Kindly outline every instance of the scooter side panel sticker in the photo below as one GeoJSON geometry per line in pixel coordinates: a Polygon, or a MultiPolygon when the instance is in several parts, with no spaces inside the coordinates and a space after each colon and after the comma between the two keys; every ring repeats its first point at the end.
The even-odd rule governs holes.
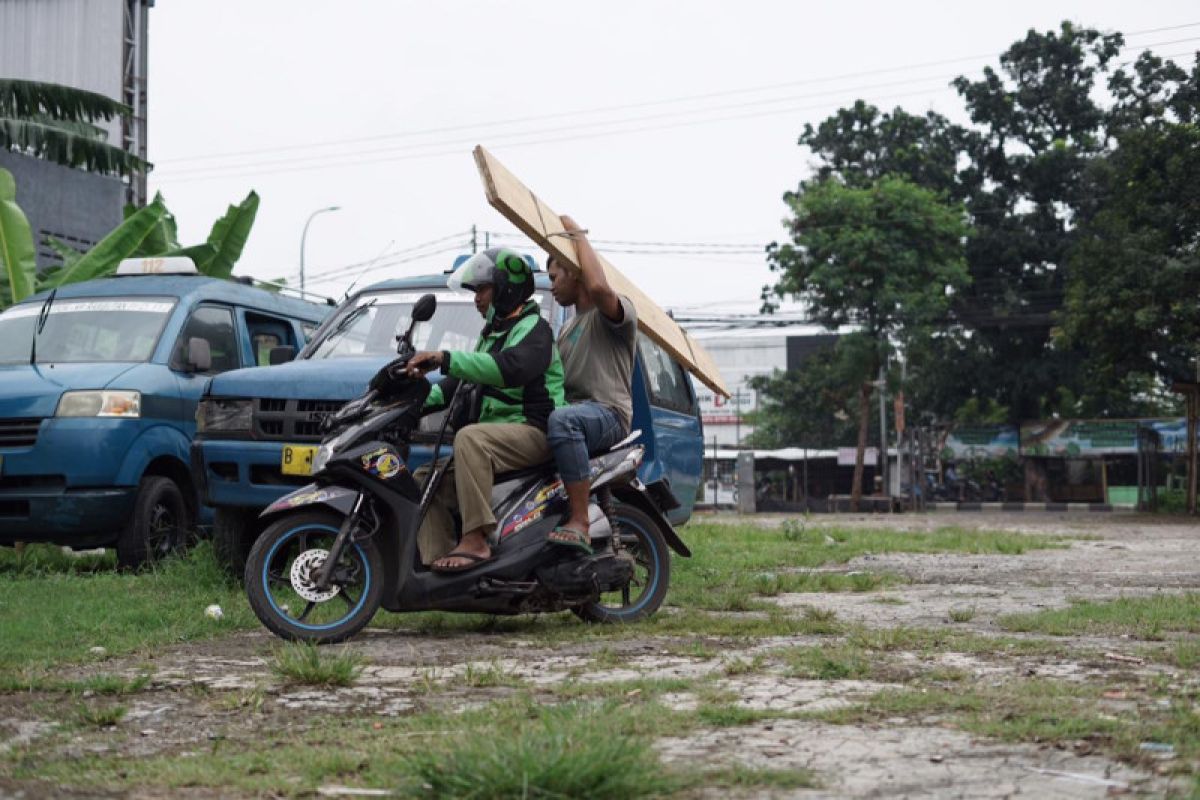
{"type": "Polygon", "coordinates": [[[360,457],[362,467],[366,472],[384,479],[390,479],[399,473],[404,467],[403,462],[391,451],[387,448],[380,448],[360,457]]]}

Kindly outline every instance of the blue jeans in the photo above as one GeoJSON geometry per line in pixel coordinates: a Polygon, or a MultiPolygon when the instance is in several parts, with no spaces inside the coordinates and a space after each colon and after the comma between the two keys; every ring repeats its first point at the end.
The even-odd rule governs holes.
{"type": "Polygon", "coordinates": [[[590,400],[555,409],[548,419],[547,437],[563,482],[571,483],[589,479],[589,453],[608,449],[627,435],[619,417],[607,406],[590,400]]]}

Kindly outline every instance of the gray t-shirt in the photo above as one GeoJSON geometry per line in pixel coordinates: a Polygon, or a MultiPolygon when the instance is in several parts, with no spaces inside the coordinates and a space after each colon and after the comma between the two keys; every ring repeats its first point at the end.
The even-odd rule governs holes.
{"type": "Polygon", "coordinates": [[[564,386],[566,399],[569,403],[593,400],[613,409],[628,431],[632,417],[631,385],[637,329],[637,316],[632,302],[625,296],[617,295],[624,313],[621,322],[613,322],[595,308],[577,315],[564,326],[558,338],[558,345],[564,371],[564,386]]]}

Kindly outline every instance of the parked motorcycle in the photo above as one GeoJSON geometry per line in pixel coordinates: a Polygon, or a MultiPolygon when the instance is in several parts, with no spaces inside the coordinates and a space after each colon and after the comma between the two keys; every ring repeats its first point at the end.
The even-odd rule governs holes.
{"type": "Polygon", "coordinates": [[[410,328],[398,338],[398,357],[377,373],[365,394],[347,404],[327,420],[328,430],[313,460],[313,482],[277,500],[261,514],[272,520],[249,553],[244,580],[251,607],[266,627],[281,638],[327,644],[344,640],[361,631],[380,607],[397,612],[432,610],[513,614],[570,610],[587,622],[631,622],[651,616],[665,599],[670,575],[670,549],[687,558],[691,553],[636,477],[645,449],[636,442],[638,432],[591,460],[590,532],[593,554],[548,543],[547,534],[568,515],[567,497],[552,463],[495,476],[492,504],[498,523],[492,543],[494,558],[466,572],[438,573],[423,565],[417,551],[417,531],[450,462],[436,460],[464,395],[465,384],[455,393],[436,440],[433,469],[420,487],[404,463],[431,385],[424,378],[407,376],[404,369],[414,352],[412,327],[433,317],[437,298],[427,294],[415,304],[410,328]]]}

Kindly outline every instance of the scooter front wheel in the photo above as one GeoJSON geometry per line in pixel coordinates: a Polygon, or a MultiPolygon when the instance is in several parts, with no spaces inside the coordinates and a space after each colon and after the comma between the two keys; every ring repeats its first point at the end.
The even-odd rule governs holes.
{"type": "Polygon", "coordinates": [[[283,639],[321,644],[340,642],[359,632],[378,611],[383,591],[383,565],[381,556],[373,541],[348,542],[334,570],[329,586],[323,590],[316,585],[316,577],[329,552],[343,520],[339,515],[324,511],[307,511],[284,516],[267,527],[253,547],[246,563],[245,584],[250,605],[262,623],[283,639]]]}

